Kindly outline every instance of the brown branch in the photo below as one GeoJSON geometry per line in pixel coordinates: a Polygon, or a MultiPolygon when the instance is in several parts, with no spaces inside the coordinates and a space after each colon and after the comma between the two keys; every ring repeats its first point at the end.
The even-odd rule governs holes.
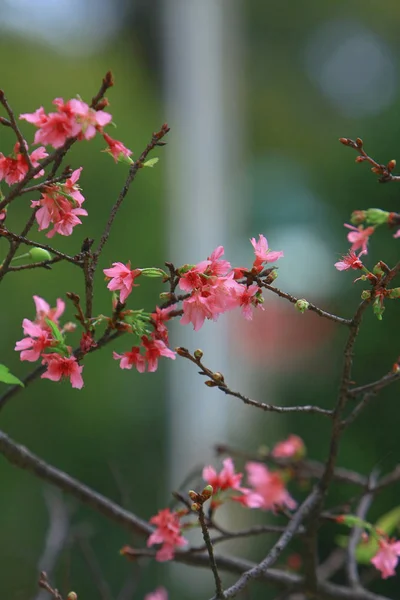
{"type": "Polygon", "coordinates": [[[54,485],[105,516],[111,521],[123,526],[126,530],[146,536],[152,533],[153,529],[149,524],[112,501],[60,470],[47,463],[23,446],[15,442],[3,432],[0,431],[0,453],[12,464],[21,469],[28,471],[38,478],[54,485]]]}
{"type": "Polygon", "coordinates": [[[396,165],[396,161],[392,160],[386,165],[381,164],[379,163],[366,153],[363,147],[363,142],[359,137],[355,141],[349,138],[340,138],[339,141],[344,145],[350,147],[358,152],[359,156],[356,158],[356,162],[366,162],[370,164],[372,168],[371,169],[374,173],[380,175],[378,182],[381,183],[385,183],[395,181],[400,181],[400,176],[391,174],[396,165]]]}
{"type": "MultiPolygon", "coordinates": [[[[342,325],[351,326],[352,320],[343,318],[332,314],[328,312],[321,309],[312,303],[308,302],[308,306],[307,310],[315,313],[321,317],[325,318],[334,322],[342,325]]],[[[296,304],[299,299],[275,287],[260,280],[259,285],[294,304],[296,304]]]]}
{"type": "Polygon", "coordinates": [[[214,372],[209,369],[202,363],[200,354],[196,355],[199,351],[195,351],[193,355],[185,348],[177,346],[176,351],[178,355],[191,361],[201,370],[201,374],[208,376],[209,380],[204,383],[210,387],[216,387],[228,395],[239,398],[243,403],[260,409],[266,412],[289,413],[297,412],[302,413],[319,414],[326,417],[332,417],[332,411],[315,406],[306,405],[304,406],[295,406],[285,407],[267,404],[253,400],[238,392],[231,390],[227,385],[222,374],[218,372],[214,372]]]}
{"type": "Polygon", "coordinates": [[[216,591],[216,598],[219,600],[224,600],[225,596],[222,585],[214,555],[213,546],[209,533],[206,521],[202,504],[200,504],[197,511],[199,521],[209,558],[211,570],[213,574],[215,583],[216,591]]]}
{"type": "Polygon", "coordinates": [[[28,174],[33,168],[33,166],[27,149],[27,145],[21,131],[20,130],[16,121],[13,110],[11,108],[5,96],[4,92],[0,89],[0,102],[4,107],[8,114],[10,121],[10,125],[15,133],[18,140],[20,153],[22,154],[28,166],[28,174]]]}

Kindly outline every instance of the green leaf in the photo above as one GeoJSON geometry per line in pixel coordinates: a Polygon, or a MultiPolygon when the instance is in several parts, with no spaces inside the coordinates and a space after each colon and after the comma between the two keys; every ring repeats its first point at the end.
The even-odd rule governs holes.
{"type": "Polygon", "coordinates": [[[8,368],[4,365],[0,363],[0,382],[3,382],[7,384],[18,385],[24,387],[24,384],[16,377],[10,373],[8,368]]]}
{"type": "Polygon", "coordinates": [[[156,157],[151,159],[143,163],[143,167],[149,167],[153,168],[158,162],[159,160],[160,159],[156,157]]]}
{"type": "Polygon", "coordinates": [[[58,342],[62,344],[64,344],[64,339],[58,327],[54,322],[47,318],[45,320],[47,325],[48,325],[51,330],[54,339],[58,342]]]}

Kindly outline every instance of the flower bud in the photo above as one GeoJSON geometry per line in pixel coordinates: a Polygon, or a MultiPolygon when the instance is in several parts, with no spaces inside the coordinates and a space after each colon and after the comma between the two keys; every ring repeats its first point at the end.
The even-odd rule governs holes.
{"type": "Polygon", "coordinates": [[[390,213],[377,208],[371,208],[365,211],[368,224],[375,225],[381,225],[388,222],[390,215],[390,213]]]}
{"type": "Polygon", "coordinates": [[[214,374],[213,372],[213,377],[214,381],[218,384],[220,383],[224,383],[224,378],[223,374],[219,372],[215,372],[214,374]]]}
{"type": "Polygon", "coordinates": [[[209,499],[213,494],[214,492],[213,487],[210,485],[208,485],[204,487],[201,494],[205,500],[209,499]]]}
{"type": "Polygon", "coordinates": [[[396,161],[397,160],[393,159],[389,161],[387,165],[387,168],[390,172],[393,171],[396,166],[396,161]]]}
{"type": "Polygon", "coordinates": [[[63,331],[67,333],[71,333],[75,331],[77,327],[77,326],[75,323],[71,322],[66,322],[63,327],[63,331]]]}
{"type": "Polygon", "coordinates": [[[193,490],[189,490],[188,495],[189,496],[191,500],[195,502],[199,500],[199,494],[193,490]]]}
{"type": "Polygon", "coordinates": [[[358,137],[357,139],[356,137],[356,145],[360,148],[362,148],[363,144],[363,140],[362,139],[358,137]]]}
{"type": "Polygon", "coordinates": [[[364,300],[369,300],[371,296],[371,292],[368,290],[363,290],[361,294],[361,299],[364,300]]]}
{"type": "Polygon", "coordinates": [[[201,509],[201,504],[197,503],[193,503],[191,506],[192,511],[197,512],[199,512],[201,509]]]}
{"type": "Polygon", "coordinates": [[[162,269],[154,267],[149,267],[151,268],[147,268],[141,269],[141,274],[148,277],[163,277],[168,275],[162,270],[162,269]]]}
{"type": "Polygon", "coordinates": [[[50,253],[46,250],[41,248],[36,247],[32,247],[28,253],[32,261],[37,262],[51,260],[52,257],[50,253]]]}
{"type": "Polygon", "coordinates": [[[72,591],[73,592],[70,592],[67,596],[67,600],[78,600],[78,597],[76,593],[72,591]]]}
{"type": "Polygon", "coordinates": [[[272,282],[273,281],[278,278],[278,271],[275,269],[274,268],[268,276],[268,280],[272,282]]]}
{"type": "Polygon", "coordinates": [[[363,210],[357,210],[353,212],[350,220],[353,225],[357,225],[361,224],[365,222],[366,218],[367,211],[363,210]]]}
{"type": "Polygon", "coordinates": [[[209,387],[215,387],[219,385],[215,382],[211,380],[207,380],[203,383],[209,387]]]}
{"type": "Polygon", "coordinates": [[[396,288],[394,288],[390,290],[388,290],[389,292],[388,297],[391,299],[396,299],[400,298],[400,287],[396,288]]]}
{"type": "Polygon", "coordinates": [[[348,138],[342,137],[338,139],[340,140],[339,141],[344,145],[349,146],[351,141],[348,138]]]}
{"type": "Polygon", "coordinates": [[[201,359],[203,356],[203,351],[200,349],[196,349],[194,352],[194,356],[196,359],[197,360],[201,360],[201,359]]]}
{"type": "Polygon", "coordinates": [[[171,294],[168,292],[162,292],[159,294],[159,298],[163,301],[167,301],[171,300],[171,294]]]}
{"type": "Polygon", "coordinates": [[[307,310],[309,306],[309,302],[307,300],[303,299],[298,299],[295,305],[295,307],[299,312],[303,313],[307,310]]]}

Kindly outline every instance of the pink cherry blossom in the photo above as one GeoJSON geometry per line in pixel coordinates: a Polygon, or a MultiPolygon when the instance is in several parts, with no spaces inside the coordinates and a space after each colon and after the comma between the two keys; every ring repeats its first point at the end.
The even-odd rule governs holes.
{"type": "Polygon", "coordinates": [[[242,311],[243,316],[248,320],[252,320],[253,316],[253,312],[251,307],[258,307],[263,310],[262,303],[262,297],[260,298],[261,289],[255,284],[250,285],[252,286],[241,285],[241,292],[238,298],[242,311]]]}
{"type": "Polygon", "coordinates": [[[241,490],[240,486],[243,475],[242,473],[235,473],[235,467],[232,458],[227,457],[223,462],[223,468],[218,475],[217,471],[211,466],[204,467],[202,474],[203,479],[210,485],[213,487],[213,493],[216,494],[220,491],[223,491],[228,489],[237,490],[241,490]]]}
{"type": "Polygon", "coordinates": [[[69,378],[73,388],[81,389],[84,384],[81,374],[84,366],[80,366],[74,356],[67,357],[63,357],[56,353],[51,353],[42,355],[42,364],[47,366],[47,371],[41,375],[41,378],[46,378],[56,382],[63,378],[69,378]]]}
{"type": "Polygon", "coordinates": [[[26,337],[16,343],[14,350],[21,352],[20,356],[20,360],[23,361],[35,362],[39,359],[44,350],[52,345],[53,339],[48,329],[44,329],[39,325],[27,319],[23,319],[23,330],[26,337]]]}
{"type": "Polygon", "coordinates": [[[144,356],[140,352],[140,347],[132,347],[131,351],[128,351],[122,354],[119,354],[113,351],[113,358],[116,360],[120,360],[120,369],[132,369],[133,365],[139,371],[137,372],[144,373],[146,365],[144,356]]]}
{"type": "Polygon", "coordinates": [[[287,439],[280,442],[275,445],[272,451],[272,456],[279,458],[283,458],[300,457],[304,455],[305,450],[305,446],[303,440],[298,436],[291,434],[287,439]]]}
{"type": "Polygon", "coordinates": [[[40,200],[31,202],[31,207],[38,208],[36,215],[36,219],[39,225],[39,231],[46,229],[53,223],[53,229],[46,234],[46,237],[51,238],[57,233],[64,236],[68,236],[72,234],[73,228],[77,225],[82,223],[78,216],[87,216],[87,211],[79,207],[74,207],[70,200],[63,195],[59,194],[57,186],[47,186],[47,192],[42,194],[40,200]]]}
{"type": "Polygon", "coordinates": [[[160,308],[156,305],[156,311],[150,315],[154,324],[157,338],[163,340],[168,346],[168,330],[165,324],[171,317],[171,313],[175,310],[177,305],[174,304],[166,308],[160,308]]]}
{"type": "Polygon", "coordinates": [[[337,270],[341,271],[351,269],[362,269],[363,265],[359,257],[362,253],[357,256],[351,249],[348,254],[343,256],[341,261],[336,262],[334,265],[337,270]]]}
{"type": "Polygon", "coordinates": [[[150,523],[154,524],[157,528],[150,536],[147,541],[147,546],[149,547],[155,544],[162,544],[162,547],[156,552],[156,560],[162,562],[172,560],[174,556],[174,551],[176,547],[181,547],[187,544],[187,540],[181,535],[181,525],[178,513],[171,512],[169,508],[158,511],[158,514],[150,519],[150,523]]]}
{"type": "Polygon", "coordinates": [[[192,323],[195,331],[198,331],[204,323],[205,319],[215,319],[219,313],[219,311],[213,311],[212,303],[210,303],[210,297],[204,295],[199,291],[197,291],[192,293],[190,297],[184,300],[182,305],[183,311],[183,315],[179,322],[183,325],[192,323]]]}
{"type": "MultiPolygon", "coordinates": [[[[0,180],[4,179],[8,185],[12,185],[21,181],[29,171],[29,166],[24,155],[20,151],[20,146],[18,142],[14,148],[14,155],[6,157],[0,152],[0,180]]],[[[30,154],[31,165],[34,167],[40,166],[38,160],[44,158],[48,155],[44,147],[38,148],[30,154]]],[[[44,173],[43,169],[33,177],[36,178],[41,177],[44,173]]]]}
{"type": "Polygon", "coordinates": [[[121,156],[125,157],[129,157],[132,153],[132,151],[124,146],[121,142],[112,138],[108,134],[104,133],[103,136],[105,140],[109,147],[103,151],[112,155],[116,163],[117,163],[121,156]]]}
{"type": "Polygon", "coordinates": [[[97,129],[100,129],[106,125],[109,124],[112,119],[112,115],[101,110],[97,111],[90,107],[83,101],[76,99],[71,99],[68,103],[70,109],[74,115],[76,120],[81,126],[80,136],[88,140],[94,137],[97,129]]]}
{"type": "Polygon", "coordinates": [[[48,326],[44,319],[49,319],[58,325],[59,318],[61,317],[64,312],[65,308],[65,302],[59,297],[56,302],[56,307],[50,309],[50,305],[42,298],[34,294],[33,299],[35,304],[36,310],[36,314],[35,323],[39,324],[43,328],[49,327],[48,326]]]}
{"type": "Polygon", "coordinates": [[[257,242],[255,238],[251,238],[250,241],[254,249],[255,257],[256,257],[253,266],[260,269],[263,263],[271,263],[275,262],[280,258],[284,256],[284,253],[281,251],[272,251],[269,249],[267,239],[261,234],[259,234],[259,239],[257,242]]]}
{"type": "Polygon", "coordinates": [[[145,353],[144,357],[147,362],[147,368],[148,372],[155,372],[158,367],[158,360],[161,356],[169,358],[175,360],[176,356],[175,352],[168,348],[164,342],[160,339],[155,339],[142,336],[142,344],[145,349],[145,353]]]}
{"type": "Polygon", "coordinates": [[[80,208],[85,199],[82,194],[79,186],[77,183],[80,177],[82,170],[82,166],[72,172],[71,177],[67,179],[65,183],[58,186],[64,194],[68,194],[78,205],[80,208]]]}
{"type": "Polygon", "coordinates": [[[368,227],[364,229],[362,225],[356,227],[348,224],[344,224],[345,227],[351,230],[347,237],[348,240],[352,245],[350,250],[354,252],[361,248],[361,252],[359,253],[359,257],[364,254],[367,254],[367,246],[370,236],[374,233],[375,229],[374,227],[368,227]]]}
{"type": "Polygon", "coordinates": [[[131,269],[130,261],[126,265],[120,262],[114,262],[112,268],[104,269],[103,271],[106,276],[111,279],[107,286],[112,291],[120,290],[120,302],[124,303],[134,287],[139,285],[134,283],[135,278],[141,275],[141,269],[131,269]]]}
{"type": "Polygon", "coordinates": [[[148,594],[144,597],[144,600],[168,600],[168,594],[165,588],[161,587],[159,587],[152,592],[148,594]]]}
{"type": "Polygon", "coordinates": [[[277,472],[271,472],[264,464],[253,462],[248,462],[246,468],[249,482],[257,496],[261,496],[263,500],[261,507],[265,510],[273,510],[278,507],[285,507],[289,509],[294,509],[297,505],[296,501],[292,498],[286,489],[281,475],[277,472]]]}
{"type": "Polygon", "coordinates": [[[381,538],[379,541],[379,552],[371,559],[371,563],[381,572],[383,580],[391,576],[395,575],[395,569],[397,565],[400,554],[400,541],[392,541],[381,538]]]}

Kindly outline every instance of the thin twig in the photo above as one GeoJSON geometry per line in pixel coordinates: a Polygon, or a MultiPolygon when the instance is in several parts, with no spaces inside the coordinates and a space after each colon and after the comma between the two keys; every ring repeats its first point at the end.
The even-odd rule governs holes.
{"type": "Polygon", "coordinates": [[[306,405],[304,406],[293,406],[285,407],[267,404],[253,400],[242,394],[231,390],[227,385],[222,374],[218,372],[213,372],[202,363],[201,359],[190,353],[186,348],[180,347],[175,349],[180,356],[189,360],[201,369],[201,373],[209,377],[209,381],[204,382],[210,387],[216,387],[228,395],[239,398],[243,403],[260,409],[266,412],[289,413],[297,412],[302,413],[319,414],[323,416],[331,418],[333,414],[332,411],[315,406],[306,405]]]}
{"type": "Polygon", "coordinates": [[[202,530],[203,537],[208,554],[211,568],[214,578],[216,590],[216,598],[219,600],[224,600],[225,597],[222,585],[214,555],[213,546],[209,533],[204,513],[203,506],[199,504],[198,512],[197,510],[199,522],[202,530]]]}

